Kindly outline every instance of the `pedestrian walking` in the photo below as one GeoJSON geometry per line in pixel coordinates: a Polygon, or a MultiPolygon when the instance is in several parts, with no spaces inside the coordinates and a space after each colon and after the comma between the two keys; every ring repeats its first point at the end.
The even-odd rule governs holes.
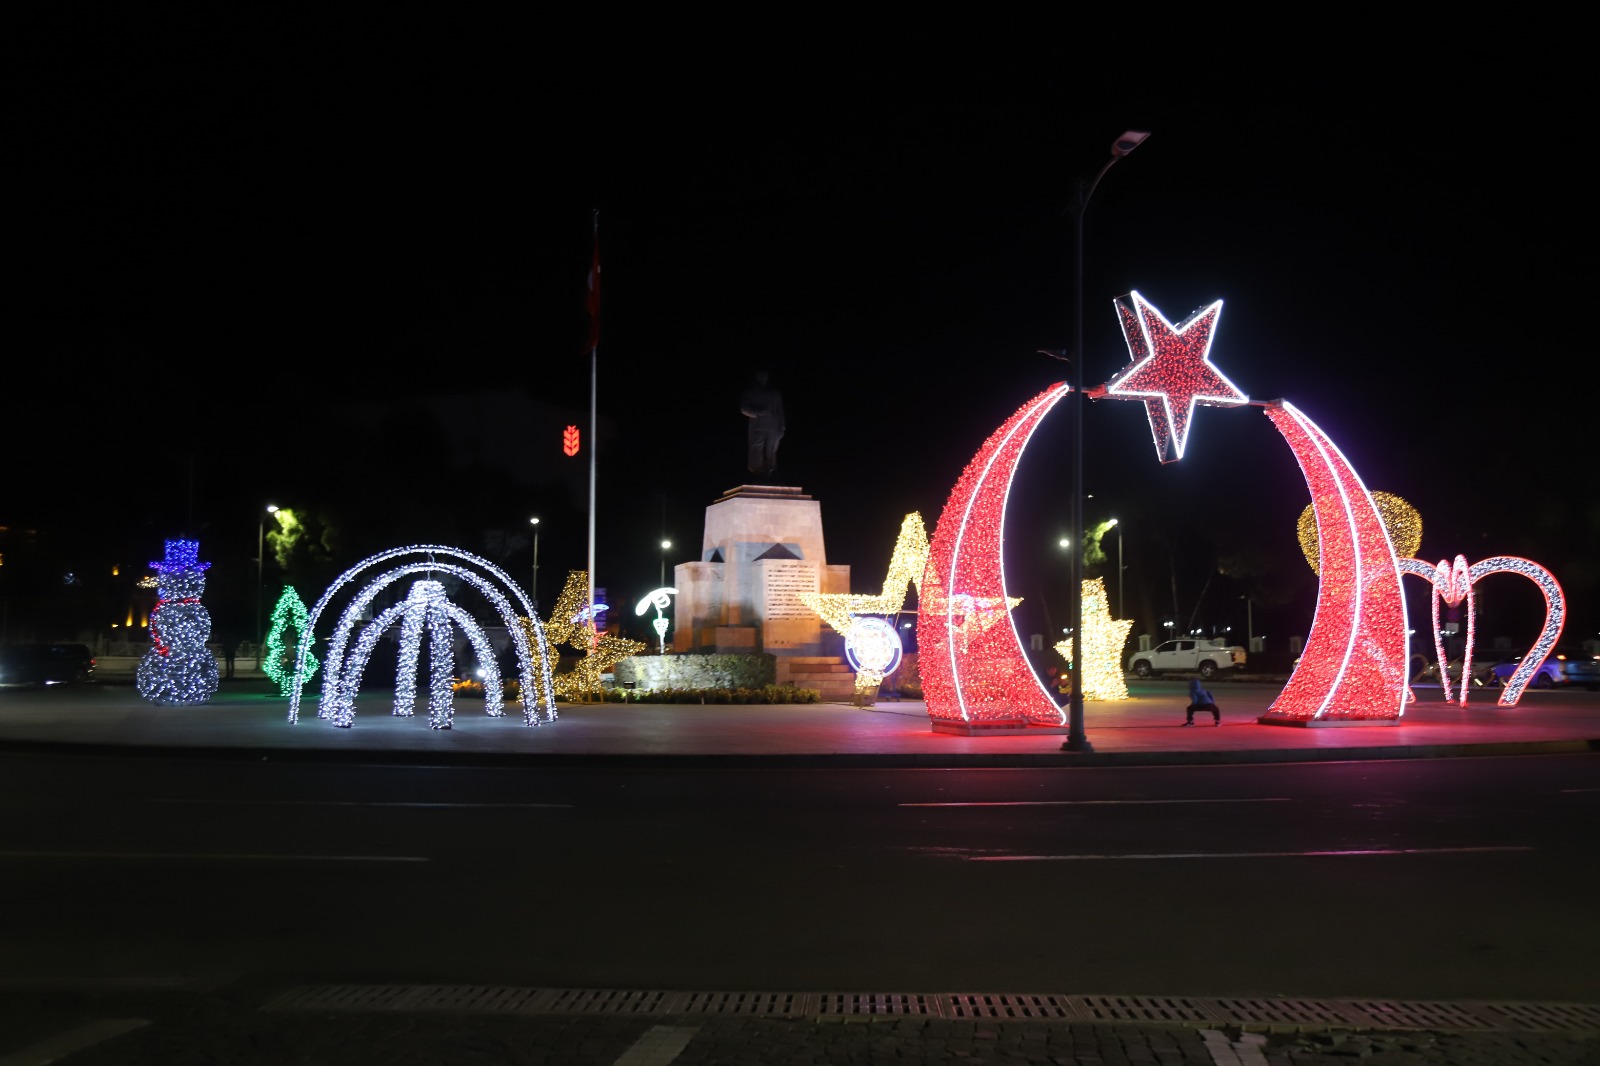
{"type": "Polygon", "coordinates": [[[1186,709],[1186,719],[1185,726],[1193,726],[1196,712],[1210,712],[1214,719],[1214,725],[1220,726],[1220,712],[1211,693],[1204,687],[1199,679],[1195,678],[1189,681],[1189,693],[1190,701],[1186,709]]]}

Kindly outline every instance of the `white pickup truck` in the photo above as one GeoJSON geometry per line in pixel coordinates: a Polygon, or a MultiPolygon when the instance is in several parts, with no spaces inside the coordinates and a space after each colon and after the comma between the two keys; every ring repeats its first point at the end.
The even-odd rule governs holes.
{"type": "Polygon", "coordinates": [[[1194,674],[1209,680],[1220,672],[1244,667],[1247,657],[1245,649],[1239,646],[1230,646],[1219,640],[1184,638],[1167,641],[1150,650],[1133,653],[1127,668],[1138,677],[1145,678],[1158,673],[1183,673],[1194,674]]]}

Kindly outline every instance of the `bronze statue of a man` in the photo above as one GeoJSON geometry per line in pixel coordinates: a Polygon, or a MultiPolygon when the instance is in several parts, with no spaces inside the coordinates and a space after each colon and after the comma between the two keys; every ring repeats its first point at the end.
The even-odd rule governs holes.
{"type": "Polygon", "coordinates": [[[781,394],[768,384],[769,376],[766,370],[756,372],[754,383],[742,392],[740,404],[741,412],[748,420],[747,468],[752,474],[769,475],[775,471],[777,450],[785,429],[784,409],[781,394]]]}

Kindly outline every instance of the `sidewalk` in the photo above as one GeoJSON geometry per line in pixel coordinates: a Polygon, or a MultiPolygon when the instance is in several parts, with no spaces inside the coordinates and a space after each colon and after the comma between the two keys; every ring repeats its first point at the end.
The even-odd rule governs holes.
{"type": "Polygon", "coordinates": [[[1466,708],[1443,701],[1440,688],[1420,686],[1399,724],[1309,728],[1257,723],[1281,690],[1281,683],[1233,682],[1214,686],[1224,715],[1220,728],[1203,719],[1184,727],[1185,686],[1183,680],[1134,682],[1129,700],[1086,702],[1083,726],[1091,751],[1064,751],[1065,730],[1001,736],[965,736],[934,732],[921,701],[879,701],[872,708],[840,703],[805,705],[559,704],[556,721],[528,726],[514,703],[497,719],[485,715],[481,697],[457,697],[452,729],[430,729],[426,712],[395,718],[392,693],[380,689],[362,694],[349,729],[316,717],[316,693],[303,695],[296,723],[288,722],[289,702],[263,680],[225,681],[209,702],[193,707],[160,707],[143,700],[131,683],[98,682],[72,687],[0,690],[0,748],[71,746],[79,750],[139,748],[191,754],[403,761],[412,758],[521,765],[580,762],[593,765],[672,765],[1035,766],[1098,766],[1414,758],[1600,751],[1600,692],[1531,690],[1514,708],[1498,707],[1495,689],[1474,693],[1466,708]]]}

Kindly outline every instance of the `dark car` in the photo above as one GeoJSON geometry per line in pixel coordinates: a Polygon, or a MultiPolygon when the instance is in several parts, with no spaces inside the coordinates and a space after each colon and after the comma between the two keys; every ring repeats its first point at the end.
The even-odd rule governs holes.
{"type": "Polygon", "coordinates": [[[92,678],[96,662],[87,645],[73,643],[45,643],[0,647],[0,685],[48,685],[86,682],[92,678]]]}
{"type": "MultiPolygon", "coordinates": [[[[1591,691],[1600,690],[1600,657],[1579,647],[1558,645],[1552,649],[1528,682],[1530,688],[1557,688],[1570,686],[1583,687],[1591,691]]],[[[1527,653],[1523,652],[1506,657],[1494,665],[1493,674],[1496,684],[1505,684],[1520,665],[1527,653]]]]}

